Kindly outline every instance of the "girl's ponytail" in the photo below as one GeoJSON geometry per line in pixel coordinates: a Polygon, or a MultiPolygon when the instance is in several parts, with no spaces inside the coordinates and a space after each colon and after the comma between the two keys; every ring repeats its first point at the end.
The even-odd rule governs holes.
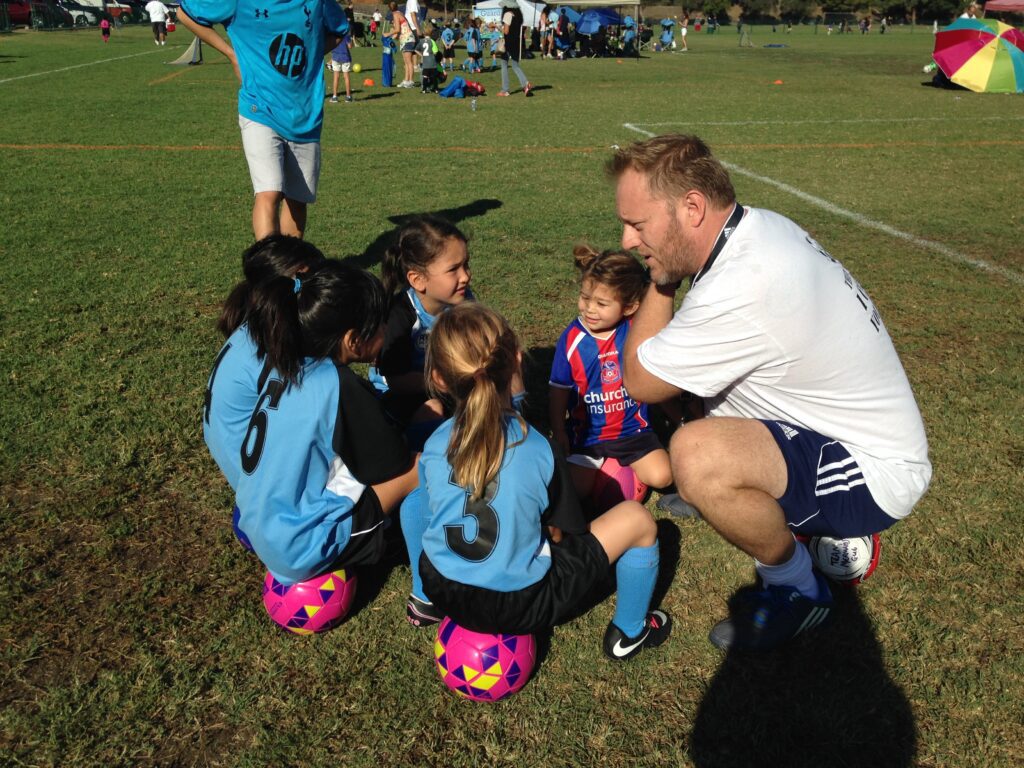
{"type": "Polygon", "coordinates": [[[427,356],[427,380],[434,395],[446,395],[455,401],[454,426],[447,452],[456,483],[470,491],[472,500],[484,496],[488,485],[498,474],[506,446],[506,426],[510,418],[518,419],[525,435],[527,424],[508,406],[509,388],[519,365],[519,345],[513,331],[499,314],[475,302],[455,306],[440,316],[431,333],[427,356]],[[444,384],[440,389],[434,380],[435,373],[444,384]]]}
{"type": "Polygon", "coordinates": [[[285,235],[272,235],[256,242],[245,251],[242,258],[245,280],[234,288],[225,303],[218,327],[228,336],[244,322],[261,358],[266,358],[282,375],[287,382],[295,383],[301,366],[301,331],[298,324],[296,296],[296,276],[308,275],[326,262],[325,257],[315,246],[299,238],[285,235]]]}

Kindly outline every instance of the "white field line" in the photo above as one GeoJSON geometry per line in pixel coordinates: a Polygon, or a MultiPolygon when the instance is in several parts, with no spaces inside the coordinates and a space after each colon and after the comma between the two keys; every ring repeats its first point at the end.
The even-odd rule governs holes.
{"type": "Polygon", "coordinates": [[[1024,116],[990,116],[988,117],[972,117],[956,118],[936,117],[868,118],[835,120],[827,119],[777,120],[716,121],[636,123],[628,125],[634,130],[639,130],[639,126],[655,127],[676,126],[712,126],[717,127],[740,126],[781,126],[815,124],[861,124],[884,123],[933,122],[969,122],[974,123],[986,121],[1024,121],[1024,116]]]}
{"type": "Polygon", "coordinates": [[[96,65],[141,56],[150,55],[156,53],[166,53],[166,47],[152,50],[139,53],[75,65],[62,68],[4,79],[0,79],[0,84],[7,83],[19,80],[40,76],[64,72],[78,68],[96,65]]]}
{"type": "MultiPolygon", "coordinates": [[[[731,163],[722,161],[722,165],[730,171],[781,190],[830,213],[853,221],[863,227],[878,231],[895,238],[903,240],[921,248],[935,252],[954,262],[965,264],[986,272],[1000,276],[1018,285],[1024,285],[1024,276],[1013,270],[965,255],[941,243],[925,239],[897,229],[891,226],[838,206],[787,184],[761,175],[731,163]]],[[[649,138],[658,134],[640,128],[635,124],[626,123],[623,127],[649,138]]]]}

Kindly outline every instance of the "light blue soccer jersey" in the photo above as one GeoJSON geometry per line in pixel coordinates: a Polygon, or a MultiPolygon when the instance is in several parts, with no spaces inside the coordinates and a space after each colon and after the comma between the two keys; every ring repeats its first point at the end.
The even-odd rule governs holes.
{"type": "Polygon", "coordinates": [[[257,348],[251,337],[247,324],[243,323],[224,343],[215,361],[208,380],[202,422],[204,437],[210,452],[232,489],[236,489],[241,471],[239,452],[260,391],[260,378],[265,364],[258,356],[257,348]]]}
{"type": "Polygon", "coordinates": [[[270,374],[253,409],[240,450],[240,475],[235,499],[241,512],[239,526],[267,568],[280,582],[289,583],[309,579],[334,565],[351,539],[353,508],[368,487],[396,476],[410,467],[410,457],[402,437],[385,417],[369,385],[347,368],[330,360],[306,361],[299,385],[285,386],[274,371],[270,374]]]}
{"type": "Polygon", "coordinates": [[[238,97],[238,109],[241,116],[270,127],[287,140],[299,142],[315,142],[319,140],[322,126],[325,89],[322,69],[325,50],[325,31],[343,35],[348,29],[348,22],[340,6],[333,0],[182,0],[181,6],[189,16],[202,25],[209,26],[219,23],[225,26],[238,59],[242,82],[238,97]]]}
{"type": "Polygon", "coordinates": [[[550,568],[550,546],[543,530],[542,518],[555,503],[551,496],[552,481],[556,467],[550,443],[537,430],[529,429],[524,439],[518,419],[508,419],[506,431],[508,444],[498,476],[480,501],[470,501],[469,492],[456,484],[446,454],[455,420],[449,419],[440,426],[426,443],[419,466],[420,486],[426,489],[431,519],[423,540],[423,551],[438,572],[448,579],[468,585],[506,592],[520,590],[541,580],[550,568]]]}

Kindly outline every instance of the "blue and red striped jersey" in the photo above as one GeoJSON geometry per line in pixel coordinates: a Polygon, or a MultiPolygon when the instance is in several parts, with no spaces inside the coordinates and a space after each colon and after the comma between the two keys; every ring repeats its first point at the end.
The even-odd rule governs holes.
{"type": "Polygon", "coordinates": [[[647,406],[630,398],[623,385],[620,357],[625,344],[630,322],[624,320],[606,339],[599,338],[590,333],[577,317],[561,335],[556,346],[549,385],[571,391],[568,412],[567,431],[574,449],[631,436],[650,430],[647,406]]]}

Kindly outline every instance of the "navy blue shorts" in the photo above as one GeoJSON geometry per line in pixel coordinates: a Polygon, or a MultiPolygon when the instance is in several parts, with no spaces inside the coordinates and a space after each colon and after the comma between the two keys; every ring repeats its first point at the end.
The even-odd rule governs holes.
{"type": "Polygon", "coordinates": [[[886,529],[897,521],[878,506],[867,487],[860,466],[840,442],[807,429],[779,421],[761,420],[770,430],[787,464],[787,489],[778,501],[783,510],[790,529],[796,534],[809,536],[822,535],[840,538],[869,535],[886,529]]]}

